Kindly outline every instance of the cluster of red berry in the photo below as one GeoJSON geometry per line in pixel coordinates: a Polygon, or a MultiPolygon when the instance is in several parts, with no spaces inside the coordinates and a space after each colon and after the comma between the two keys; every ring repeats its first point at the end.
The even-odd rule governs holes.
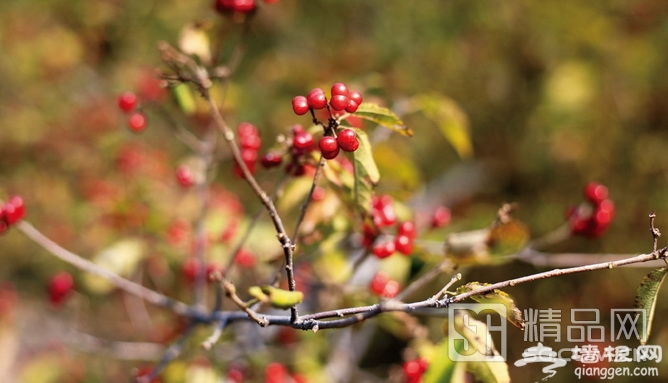
{"type": "Polygon", "coordinates": [[[414,221],[404,221],[397,224],[397,217],[393,206],[393,202],[391,197],[387,195],[380,196],[375,196],[372,200],[372,206],[373,228],[366,227],[364,231],[364,245],[371,248],[372,253],[380,259],[389,257],[396,252],[406,255],[410,255],[413,251],[413,244],[417,234],[414,221]],[[387,238],[381,238],[380,230],[396,225],[396,232],[394,236],[387,236],[387,238]]]}
{"type": "MultiPolygon", "coordinates": [[[[362,95],[358,92],[349,90],[347,85],[341,82],[335,82],[331,88],[330,99],[328,100],[324,91],[320,88],[314,88],[305,96],[295,96],[292,100],[292,107],[295,114],[300,115],[304,115],[310,111],[315,118],[314,112],[317,110],[326,110],[329,115],[330,123],[326,125],[322,124],[325,129],[324,136],[318,141],[318,146],[322,155],[326,159],[333,159],[338,155],[340,150],[348,152],[353,152],[357,150],[359,146],[359,141],[357,135],[354,130],[346,128],[337,131],[338,124],[332,119],[333,115],[344,112],[353,113],[357,110],[363,99],[362,95]]],[[[310,149],[313,145],[313,137],[309,135],[308,144],[310,149]]],[[[293,146],[298,144],[293,138],[293,146]]]]}
{"type": "Polygon", "coordinates": [[[74,281],[71,275],[67,272],[63,271],[53,275],[49,281],[47,289],[48,289],[49,299],[51,303],[54,307],[58,307],[62,305],[70,295],[74,287],[74,281]]]}
{"type": "MultiPolygon", "coordinates": [[[[262,143],[257,126],[247,122],[243,122],[238,125],[237,130],[238,137],[241,150],[241,156],[242,160],[252,175],[254,172],[255,174],[258,157],[258,152],[262,143]]],[[[241,167],[238,163],[235,163],[234,173],[238,176],[243,178],[243,173],[241,167]]]]}
{"type": "Polygon", "coordinates": [[[8,230],[10,226],[21,220],[25,215],[25,208],[23,199],[19,196],[13,196],[6,202],[0,207],[0,234],[8,230]]]}
{"type": "Polygon", "coordinates": [[[138,102],[138,97],[134,92],[126,91],[118,96],[117,102],[119,109],[128,115],[128,127],[134,132],[139,133],[145,129],[147,122],[146,115],[142,112],[137,110],[138,102]]]}
{"type": "Polygon", "coordinates": [[[427,369],[428,365],[426,360],[422,358],[418,358],[416,359],[407,361],[403,364],[402,368],[404,375],[405,379],[405,383],[421,383],[423,375],[427,369]]]}
{"type": "MultiPolygon", "coordinates": [[[[216,0],[214,4],[216,10],[221,13],[225,14],[234,13],[241,13],[245,14],[250,13],[256,10],[257,6],[257,0],[216,0]]],[[[264,0],[265,3],[269,4],[278,2],[280,0],[264,0]]]]}
{"type": "Polygon", "coordinates": [[[567,216],[572,234],[577,235],[582,235],[590,238],[594,238],[602,235],[611,223],[615,213],[615,207],[613,201],[608,198],[608,190],[606,186],[594,182],[590,182],[584,187],[583,192],[586,202],[577,207],[573,207],[568,211],[567,216]]]}
{"type": "Polygon", "coordinates": [[[386,298],[393,298],[397,296],[401,289],[400,283],[395,280],[390,278],[386,273],[380,271],[375,274],[371,280],[369,287],[372,293],[376,294],[378,296],[386,298]]]}
{"type": "Polygon", "coordinates": [[[298,115],[303,115],[310,111],[312,112],[316,110],[324,109],[328,109],[329,111],[355,113],[363,100],[361,93],[349,90],[347,85],[341,82],[337,82],[332,85],[331,89],[329,103],[324,92],[321,88],[314,88],[305,96],[300,95],[293,98],[292,103],[293,111],[298,115]]]}

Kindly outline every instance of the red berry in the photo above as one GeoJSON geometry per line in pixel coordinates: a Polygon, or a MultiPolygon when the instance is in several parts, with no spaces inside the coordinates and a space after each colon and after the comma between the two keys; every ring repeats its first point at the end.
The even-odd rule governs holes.
{"type": "Polygon", "coordinates": [[[331,136],[325,136],[320,139],[319,143],[319,147],[322,154],[324,158],[329,159],[333,159],[338,155],[339,151],[339,146],[336,139],[331,136]]]}
{"type": "Polygon", "coordinates": [[[321,109],[325,107],[327,103],[327,100],[324,91],[320,88],[314,88],[306,95],[308,105],[312,108],[318,110],[316,109],[321,109]]]}
{"type": "Polygon", "coordinates": [[[394,240],[396,250],[405,255],[409,255],[412,253],[413,249],[413,239],[405,235],[399,235],[395,237],[395,242],[394,240]]]}
{"type": "Polygon", "coordinates": [[[345,108],[346,112],[351,113],[355,113],[358,108],[359,104],[353,100],[352,99],[348,99],[348,103],[347,103],[345,108]]]}
{"type": "Polygon", "coordinates": [[[348,104],[349,99],[347,96],[339,94],[335,94],[337,95],[333,95],[330,101],[330,106],[336,111],[341,111],[345,110],[345,109],[348,104]]]}
{"type": "Polygon", "coordinates": [[[394,253],[396,249],[394,241],[388,241],[381,242],[374,245],[372,249],[372,253],[377,257],[381,259],[386,258],[390,256],[394,253]]]}
{"type": "Polygon", "coordinates": [[[130,112],[136,108],[138,99],[136,94],[128,91],[123,93],[119,95],[117,100],[118,106],[122,111],[127,113],[130,112]]]}
{"type": "Polygon", "coordinates": [[[389,280],[386,284],[383,291],[381,295],[384,297],[389,298],[393,298],[397,296],[400,291],[401,288],[399,282],[395,280],[389,280]]]}
{"type": "Polygon", "coordinates": [[[265,368],[265,378],[264,383],[285,383],[289,381],[289,375],[286,367],[280,363],[276,362],[268,364],[265,368]]]}
{"type": "Polygon", "coordinates": [[[360,105],[363,101],[363,99],[362,94],[356,91],[350,91],[348,96],[350,100],[354,101],[357,105],[360,105]]]}
{"type": "Polygon", "coordinates": [[[69,273],[65,272],[61,272],[54,275],[50,280],[48,284],[48,288],[49,298],[53,306],[57,307],[64,303],[66,299],[70,294],[74,286],[74,281],[72,277],[69,273]]]}
{"type": "Polygon", "coordinates": [[[282,161],[282,157],[279,153],[273,152],[267,152],[261,159],[261,163],[263,167],[268,168],[270,168],[275,167],[280,165],[282,161]]]}
{"type": "Polygon", "coordinates": [[[255,0],[218,0],[215,2],[215,6],[218,11],[222,13],[234,12],[245,13],[249,13],[255,10],[256,6],[255,0]]]}
{"type": "Polygon", "coordinates": [[[305,152],[311,150],[313,146],[314,142],[313,136],[307,132],[302,132],[300,133],[296,133],[293,138],[293,147],[301,152],[305,152]]]}
{"type": "Polygon", "coordinates": [[[359,141],[356,134],[354,130],[350,129],[343,129],[338,132],[337,139],[338,144],[341,149],[347,152],[353,152],[358,149],[359,145],[359,141]]]}
{"type": "Polygon", "coordinates": [[[143,131],[146,126],[146,118],[144,114],[140,112],[133,112],[128,118],[128,125],[131,130],[137,133],[143,131]]]}
{"type": "Polygon", "coordinates": [[[254,124],[247,122],[241,122],[237,127],[237,132],[239,137],[242,138],[252,136],[258,136],[259,132],[257,128],[254,124]]]}
{"type": "Polygon", "coordinates": [[[200,265],[199,267],[199,263],[196,258],[191,257],[184,262],[181,267],[181,272],[183,277],[187,282],[192,283],[197,279],[197,275],[199,271],[200,265]]]}
{"type": "Polygon", "coordinates": [[[302,115],[306,114],[309,110],[309,102],[308,102],[306,97],[302,96],[295,96],[292,100],[292,106],[294,113],[298,115],[302,115]]]}
{"type": "Polygon", "coordinates": [[[243,268],[251,268],[255,266],[256,262],[256,258],[254,254],[248,250],[241,248],[236,254],[234,261],[236,264],[243,268]]]}
{"type": "Polygon", "coordinates": [[[176,177],[178,184],[184,188],[188,188],[192,186],[195,182],[193,174],[189,167],[184,165],[180,165],[176,170],[176,177]]]}
{"type": "Polygon", "coordinates": [[[390,279],[385,273],[381,272],[377,272],[373,277],[370,283],[369,287],[372,292],[377,295],[382,295],[385,289],[386,285],[390,279]]]}
{"type": "Polygon", "coordinates": [[[337,82],[332,85],[331,89],[331,93],[332,97],[336,95],[344,95],[347,99],[349,95],[349,91],[348,88],[344,83],[340,82],[337,82]]]}
{"type": "Polygon", "coordinates": [[[608,197],[608,188],[601,184],[593,182],[589,182],[585,187],[583,191],[585,198],[594,204],[598,204],[604,200],[608,197]]]}
{"type": "Polygon", "coordinates": [[[7,225],[11,225],[21,220],[25,215],[25,208],[23,199],[19,196],[13,196],[5,203],[1,210],[4,216],[7,225]]]}
{"type": "Polygon", "coordinates": [[[415,223],[412,221],[405,221],[400,223],[397,230],[397,234],[400,236],[402,235],[413,239],[414,238],[416,237],[416,230],[415,223]]]}
{"type": "Polygon", "coordinates": [[[405,382],[408,383],[417,383],[421,382],[423,375],[427,368],[427,363],[425,359],[421,358],[405,362],[402,367],[404,375],[406,379],[405,382]]]}
{"type": "Polygon", "coordinates": [[[444,206],[437,207],[432,216],[431,224],[432,228],[437,228],[442,227],[446,225],[450,222],[451,218],[451,214],[450,209],[444,206]]]}

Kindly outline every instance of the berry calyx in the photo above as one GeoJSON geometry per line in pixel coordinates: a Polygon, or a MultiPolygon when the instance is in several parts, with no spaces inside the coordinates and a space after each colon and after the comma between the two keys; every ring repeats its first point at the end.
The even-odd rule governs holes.
{"type": "Polygon", "coordinates": [[[140,112],[133,112],[128,118],[128,127],[134,132],[138,133],[144,130],[146,126],[146,118],[144,114],[140,112]]]}
{"type": "Polygon", "coordinates": [[[352,152],[356,151],[359,147],[359,141],[356,134],[354,130],[350,129],[342,129],[339,133],[338,131],[337,140],[338,144],[341,149],[347,152],[352,152]]]}
{"type": "Polygon", "coordinates": [[[322,154],[325,159],[333,159],[338,155],[339,151],[339,145],[334,137],[330,136],[325,136],[320,139],[319,144],[319,148],[322,154]]]}
{"type": "Polygon", "coordinates": [[[118,106],[123,112],[128,113],[132,111],[136,108],[138,101],[137,95],[133,92],[127,91],[119,95],[117,101],[118,106]]]}
{"type": "Polygon", "coordinates": [[[324,108],[327,104],[327,99],[324,92],[321,88],[314,88],[308,93],[306,97],[308,106],[314,109],[320,109],[324,108]]]}
{"type": "Polygon", "coordinates": [[[302,115],[306,114],[309,110],[309,102],[308,102],[306,97],[302,96],[295,96],[292,100],[292,106],[293,110],[296,115],[302,115]]]}

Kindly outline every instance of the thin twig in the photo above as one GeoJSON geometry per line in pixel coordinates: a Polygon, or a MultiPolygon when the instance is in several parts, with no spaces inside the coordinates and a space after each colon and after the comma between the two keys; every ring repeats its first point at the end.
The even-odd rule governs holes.
{"type": "Polygon", "coordinates": [[[232,283],[225,279],[221,280],[221,284],[227,295],[233,302],[253,320],[257,323],[262,327],[266,327],[269,323],[266,318],[261,317],[244,302],[240,299],[236,293],[236,287],[232,283]]]}
{"type": "Polygon", "coordinates": [[[301,226],[304,220],[309,206],[312,201],[312,198],[322,171],[322,169],[325,165],[326,160],[321,153],[318,166],[313,177],[311,186],[307,196],[302,205],[300,209],[300,213],[296,223],[295,228],[293,234],[293,239],[295,243],[298,243],[301,226]]]}
{"type": "Polygon", "coordinates": [[[202,313],[186,304],[182,302],[166,296],[120,276],[80,256],[65,249],[44,235],[32,225],[26,221],[21,221],[16,225],[19,230],[29,238],[49,252],[60,259],[88,273],[104,278],[118,288],[143,299],[155,305],[169,309],[179,315],[186,317],[200,317],[202,313]]]}

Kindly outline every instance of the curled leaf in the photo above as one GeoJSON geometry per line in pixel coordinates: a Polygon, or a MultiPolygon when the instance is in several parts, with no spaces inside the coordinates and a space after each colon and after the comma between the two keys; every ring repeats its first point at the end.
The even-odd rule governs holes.
{"type": "MultiPolygon", "coordinates": [[[[483,304],[503,304],[506,308],[506,318],[510,323],[519,328],[524,328],[525,322],[522,315],[522,311],[517,307],[512,297],[507,293],[497,289],[493,290],[493,291],[481,294],[471,296],[470,298],[476,302],[483,304]]],[[[480,282],[471,282],[457,288],[456,293],[460,294],[482,288],[488,285],[480,282]]]]}
{"type": "Polygon", "coordinates": [[[354,115],[362,119],[368,120],[406,136],[413,136],[413,131],[406,127],[404,123],[399,116],[387,108],[371,103],[362,103],[358,108],[354,115]]]}
{"type": "Polygon", "coordinates": [[[668,272],[668,267],[663,267],[652,271],[644,277],[638,288],[635,300],[636,307],[645,310],[646,315],[640,315],[640,328],[642,332],[640,342],[644,345],[648,340],[653,320],[659,290],[668,272]],[[642,323],[646,317],[646,323],[642,323]]]}
{"type": "Polygon", "coordinates": [[[262,286],[261,290],[268,298],[268,302],[274,307],[285,309],[292,307],[303,301],[303,293],[300,291],[291,291],[278,288],[271,286],[262,286]]]}

